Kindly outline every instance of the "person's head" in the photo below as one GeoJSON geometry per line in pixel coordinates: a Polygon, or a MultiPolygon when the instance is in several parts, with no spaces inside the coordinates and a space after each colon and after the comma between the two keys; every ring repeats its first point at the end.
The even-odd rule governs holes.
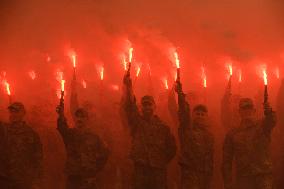
{"type": "Polygon", "coordinates": [[[208,111],[206,106],[201,104],[197,105],[196,105],[193,110],[192,115],[193,124],[195,125],[202,126],[209,126],[207,125],[208,117],[208,111]]]}
{"type": "Polygon", "coordinates": [[[96,118],[96,114],[95,107],[90,101],[87,101],[83,102],[82,106],[88,113],[89,117],[93,119],[96,118]]]}
{"type": "Polygon", "coordinates": [[[156,107],[154,99],[152,96],[147,95],[143,97],[142,96],[141,102],[142,108],[141,108],[143,116],[146,118],[151,118],[154,114],[156,107]]]}
{"type": "Polygon", "coordinates": [[[239,113],[242,120],[249,120],[254,119],[256,112],[252,99],[248,98],[241,98],[239,104],[239,113]]]}
{"type": "Polygon", "coordinates": [[[9,113],[9,119],[11,123],[16,123],[24,121],[24,119],[26,112],[25,108],[23,104],[19,102],[15,102],[13,103],[8,107],[9,113]]]}
{"type": "Polygon", "coordinates": [[[78,108],[75,113],[75,126],[79,128],[82,128],[86,126],[89,119],[89,117],[88,113],[85,109],[81,108],[78,108]]]}

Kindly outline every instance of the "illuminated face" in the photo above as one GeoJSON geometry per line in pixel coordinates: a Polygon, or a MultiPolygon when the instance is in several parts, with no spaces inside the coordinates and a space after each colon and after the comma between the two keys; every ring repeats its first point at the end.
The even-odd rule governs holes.
{"type": "Polygon", "coordinates": [[[9,119],[11,123],[16,123],[21,122],[23,121],[25,116],[25,112],[24,111],[20,111],[15,109],[10,109],[9,111],[10,115],[9,113],[9,119]]]}
{"type": "Polygon", "coordinates": [[[192,116],[193,124],[196,125],[203,126],[207,126],[208,114],[207,112],[200,110],[195,110],[194,112],[193,110],[192,116]]]}
{"type": "Polygon", "coordinates": [[[156,107],[154,103],[149,101],[144,101],[142,104],[142,113],[144,117],[149,118],[153,116],[155,111],[156,107]]]}
{"type": "Polygon", "coordinates": [[[88,121],[88,117],[85,115],[79,113],[79,114],[75,116],[75,119],[76,127],[81,128],[85,127],[86,126],[88,121]]]}
{"type": "Polygon", "coordinates": [[[250,120],[254,119],[256,112],[257,111],[253,108],[241,108],[240,110],[239,108],[239,113],[242,120],[250,120]]]}

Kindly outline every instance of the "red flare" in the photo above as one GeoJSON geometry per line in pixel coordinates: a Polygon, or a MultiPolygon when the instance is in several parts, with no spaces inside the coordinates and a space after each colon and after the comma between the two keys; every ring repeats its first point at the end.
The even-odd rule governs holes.
{"type": "Polygon", "coordinates": [[[85,88],[87,88],[87,84],[85,80],[83,80],[82,83],[83,88],[87,89],[85,88]]]}
{"type": "Polygon", "coordinates": [[[65,90],[65,80],[61,80],[61,91],[64,92],[65,90]]]}
{"type": "Polygon", "coordinates": [[[238,82],[241,83],[242,81],[242,70],[239,70],[239,75],[238,82]]]}
{"type": "Polygon", "coordinates": [[[233,70],[232,63],[228,63],[227,66],[230,76],[234,75],[233,74],[233,70]]]}
{"type": "Polygon", "coordinates": [[[33,80],[36,78],[36,74],[35,71],[31,70],[29,73],[30,78],[33,80]]]}
{"type": "Polygon", "coordinates": [[[133,56],[133,50],[135,49],[131,48],[129,50],[129,62],[132,62],[133,56]]]}
{"type": "Polygon", "coordinates": [[[164,77],[163,81],[165,89],[168,90],[169,88],[168,84],[168,80],[165,78],[164,77]]]}
{"type": "Polygon", "coordinates": [[[136,77],[138,77],[141,71],[141,69],[138,65],[136,72],[136,77]]]}
{"type": "Polygon", "coordinates": [[[127,62],[125,56],[123,56],[123,63],[124,69],[126,72],[127,68],[127,62]]]}
{"type": "Polygon", "coordinates": [[[203,86],[205,88],[207,88],[207,79],[205,71],[205,69],[206,68],[202,67],[202,72],[203,86]]]}
{"type": "Polygon", "coordinates": [[[103,80],[104,80],[104,67],[101,67],[100,74],[100,79],[103,80]]]}
{"type": "Polygon", "coordinates": [[[280,77],[280,71],[278,67],[277,67],[275,71],[275,74],[278,80],[280,77]]]}
{"type": "Polygon", "coordinates": [[[6,81],[4,81],[5,86],[6,90],[8,96],[11,96],[10,84],[6,81]]]}
{"type": "Polygon", "coordinates": [[[263,73],[262,71],[263,75],[264,86],[265,84],[267,86],[268,85],[268,81],[266,69],[263,69],[263,73]]]}
{"type": "Polygon", "coordinates": [[[71,56],[72,58],[73,67],[76,68],[76,55],[74,54],[71,56]]]}
{"type": "Polygon", "coordinates": [[[174,54],[176,66],[177,69],[181,68],[180,67],[180,61],[178,55],[178,54],[176,51],[174,54]]]}

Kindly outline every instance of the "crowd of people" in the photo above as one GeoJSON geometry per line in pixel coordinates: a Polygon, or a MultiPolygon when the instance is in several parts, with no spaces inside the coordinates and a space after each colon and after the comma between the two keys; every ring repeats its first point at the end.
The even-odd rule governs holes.
{"type": "MultiPolygon", "coordinates": [[[[9,122],[0,122],[0,188],[7,189],[57,188],[78,189],[112,188],[117,189],[165,189],[169,188],[194,189],[212,189],[213,176],[217,171],[221,171],[223,178],[222,188],[229,189],[272,189],[276,186],[273,172],[270,148],[272,132],[277,123],[275,111],[271,107],[268,101],[263,102],[262,115],[260,119],[256,114],[256,107],[252,99],[232,94],[230,78],[221,102],[221,120],[226,132],[223,144],[222,161],[220,167],[216,167],[214,163],[216,155],[216,138],[213,132],[209,117],[210,113],[206,103],[202,103],[189,93],[186,95],[183,90],[182,81],[178,78],[166,98],[165,103],[160,99],[158,104],[153,96],[147,94],[137,101],[134,92],[132,81],[130,74],[126,73],[123,79],[123,93],[120,104],[113,109],[107,110],[110,115],[104,116],[104,119],[112,119],[117,116],[115,120],[107,120],[113,126],[120,124],[124,127],[115,134],[123,136],[118,138],[111,137],[112,127],[107,127],[91,103],[80,103],[78,99],[78,92],[76,88],[76,77],[74,73],[71,85],[70,100],[71,121],[67,119],[63,96],[56,109],[57,115],[57,130],[40,132],[40,127],[33,127],[44,123],[40,119],[40,109],[45,107],[38,108],[31,122],[24,120],[27,112],[23,102],[13,102],[8,106],[9,116],[9,122]],[[167,112],[171,118],[170,122],[178,127],[169,126],[168,122],[157,110],[157,106],[162,106],[167,112]],[[65,162],[64,176],[58,174],[63,166],[59,162],[65,162]],[[61,147],[65,149],[64,152],[57,153],[61,147]]],[[[281,98],[279,98],[279,105],[281,108],[281,98]]]]}

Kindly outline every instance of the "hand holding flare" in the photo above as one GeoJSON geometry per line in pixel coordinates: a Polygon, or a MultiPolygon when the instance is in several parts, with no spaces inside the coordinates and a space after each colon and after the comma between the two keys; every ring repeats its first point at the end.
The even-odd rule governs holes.
{"type": "Polygon", "coordinates": [[[178,55],[178,54],[176,51],[174,54],[175,60],[177,71],[177,79],[175,80],[180,81],[180,61],[178,55]]]}
{"type": "Polygon", "coordinates": [[[266,116],[271,114],[272,110],[272,109],[269,104],[268,99],[268,81],[266,69],[263,69],[262,74],[263,72],[263,77],[264,85],[265,89],[264,87],[264,100],[263,104],[264,108],[264,115],[266,115],[266,116]]]}
{"type": "Polygon", "coordinates": [[[60,116],[64,116],[64,98],[65,84],[65,80],[62,79],[61,82],[61,92],[60,103],[56,110],[57,112],[60,116]]]}
{"type": "Polygon", "coordinates": [[[131,48],[129,50],[129,62],[127,71],[127,75],[130,75],[131,66],[133,57],[133,50],[135,49],[131,48]]]}
{"type": "Polygon", "coordinates": [[[9,104],[13,103],[12,102],[11,92],[10,88],[10,84],[6,81],[4,81],[4,85],[5,85],[6,92],[9,98],[9,104]]]}

